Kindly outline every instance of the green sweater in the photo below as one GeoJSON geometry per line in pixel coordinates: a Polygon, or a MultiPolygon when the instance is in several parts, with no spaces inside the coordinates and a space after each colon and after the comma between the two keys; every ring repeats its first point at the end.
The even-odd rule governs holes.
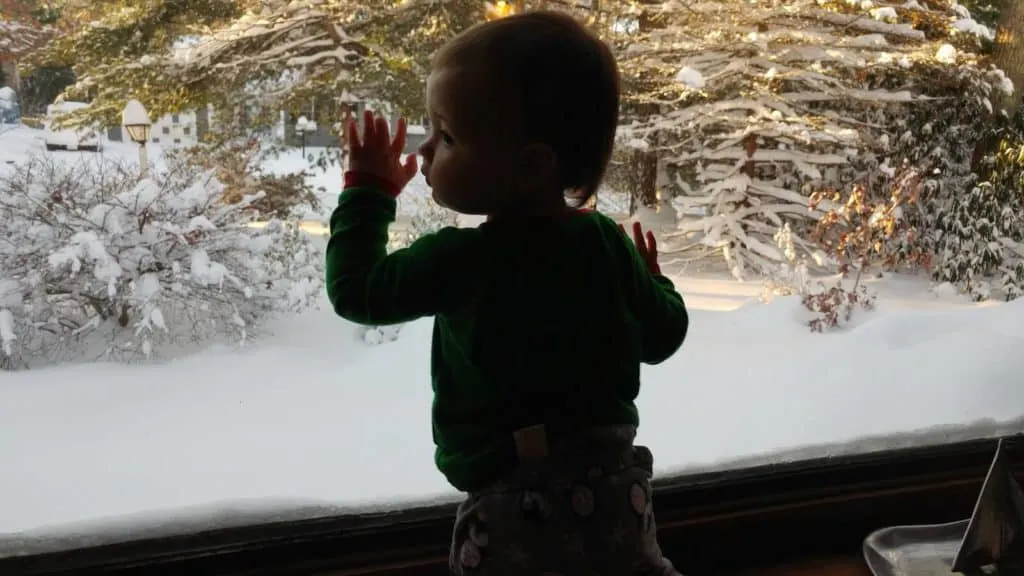
{"type": "Polygon", "coordinates": [[[474,229],[446,228],[419,238],[410,247],[387,254],[388,225],[395,220],[396,199],[370,186],[344,189],[330,221],[331,236],[326,251],[326,290],[337,314],[355,323],[384,326],[434,315],[431,364],[434,398],[432,410],[436,465],[454,487],[465,492],[480,489],[516,465],[512,430],[540,422],[556,433],[581,426],[639,424],[634,400],[639,388],[641,363],[657,364],[672,356],[685,338],[689,321],[683,301],[668,278],[648,272],[635,246],[613,221],[599,213],[579,211],[557,218],[487,222],[474,229]]]}

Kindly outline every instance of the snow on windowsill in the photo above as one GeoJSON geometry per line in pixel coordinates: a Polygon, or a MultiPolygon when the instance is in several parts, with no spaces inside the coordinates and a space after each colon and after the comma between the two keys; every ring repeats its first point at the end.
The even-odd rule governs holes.
{"type": "MultiPolygon", "coordinates": [[[[0,558],[44,554],[150,539],[196,534],[208,531],[289,522],[406,512],[413,509],[455,505],[462,496],[452,491],[429,496],[411,497],[343,506],[324,501],[293,499],[273,499],[229,500],[175,509],[167,509],[38,528],[30,531],[0,536],[0,558]]],[[[699,473],[725,472],[762,466],[922,447],[1012,435],[1024,431],[1024,418],[1005,423],[996,423],[987,420],[964,426],[939,426],[929,430],[802,448],[765,455],[720,462],[713,465],[679,469],[656,477],[660,484],[699,473]]]]}

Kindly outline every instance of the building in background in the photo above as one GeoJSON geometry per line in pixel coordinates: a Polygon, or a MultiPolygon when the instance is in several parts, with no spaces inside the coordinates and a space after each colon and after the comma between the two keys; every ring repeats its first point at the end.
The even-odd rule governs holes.
{"type": "MultiPolygon", "coordinates": [[[[183,112],[164,116],[154,121],[150,134],[150,143],[166,148],[185,147],[197,144],[211,128],[215,119],[215,112],[210,105],[204,110],[183,112]]],[[[307,119],[317,123],[317,130],[305,135],[305,147],[337,147],[341,145],[341,122],[324,122],[316,115],[316,108],[311,106],[309,110],[297,115],[281,110],[278,125],[272,130],[272,138],[288,146],[300,148],[303,144],[303,136],[295,131],[295,124],[299,117],[304,115],[307,119]]],[[[414,152],[426,138],[429,131],[429,122],[425,117],[409,120],[406,152],[414,152]]],[[[362,102],[352,102],[350,117],[359,119],[365,109],[380,110],[389,107],[362,102]]],[[[108,129],[107,135],[109,140],[117,142],[126,141],[124,127],[116,126],[108,129]]],[[[397,113],[386,113],[394,130],[398,117],[397,113]]]]}
{"type": "MultiPolygon", "coordinates": [[[[188,147],[198,144],[205,135],[209,131],[213,114],[212,107],[207,106],[206,109],[169,114],[155,120],[151,129],[149,143],[158,145],[164,148],[188,147]]],[[[124,128],[119,126],[108,128],[107,135],[109,140],[117,142],[126,141],[124,128]]]]}
{"type": "MultiPolygon", "coordinates": [[[[295,131],[295,124],[300,116],[304,116],[309,120],[317,123],[316,131],[305,134],[305,147],[337,147],[341,145],[341,135],[342,127],[339,121],[325,122],[317,115],[317,107],[312,104],[297,115],[282,110],[278,127],[274,131],[277,138],[288,146],[299,147],[303,146],[303,136],[295,131]]],[[[367,102],[355,100],[346,100],[343,104],[348,106],[349,112],[345,117],[360,120],[364,111],[369,110],[381,113],[388,118],[393,132],[399,116],[392,106],[378,102],[367,102]]],[[[416,151],[429,133],[429,121],[425,118],[408,119],[406,153],[416,151]]]]}
{"type": "Polygon", "coordinates": [[[193,112],[184,112],[165,116],[156,120],[153,125],[150,138],[151,142],[167,148],[192,146],[199,143],[199,136],[197,128],[197,114],[193,112]]]}

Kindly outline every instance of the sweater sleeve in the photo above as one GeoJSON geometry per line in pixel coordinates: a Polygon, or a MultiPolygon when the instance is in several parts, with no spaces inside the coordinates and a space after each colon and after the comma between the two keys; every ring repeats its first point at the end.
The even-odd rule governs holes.
{"type": "Polygon", "coordinates": [[[636,281],[637,313],[641,326],[641,360],[648,364],[658,364],[668,359],[681,347],[688,330],[688,314],[682,297],[675,288],[672,281],[661,273],[654,274],[649,271],[637,249],[628,238],[624,238],[629,244],[632,261],[632,272],[636,281]]]}
{"type": "Polygon", "coordinates": [[[640,310],[643,324],[642,355],[642,361],[649,364],[658,364],[668,359],[681,347],[688,330],[688,314],[682,297],[676,290],[671,280],[660,274],[653,275],[644,270],[646,277],[641,282],[640,310]]]}
{"type": "Polygon", "coordinates": [[[329,298],[337,315],[356,323],[370,325],[395,324],[456,309],[463,304],[476,287],[475,251],[479,249],[478,231],[471,229],[445,228],[435,233],[424,235],[408,247],[387,255],[388,225],[396,219],[396,199],[383,191],[371,186],[353,186],[343,190],[330,221],[330,238],[326,251],[326,287],[329,298]]]}

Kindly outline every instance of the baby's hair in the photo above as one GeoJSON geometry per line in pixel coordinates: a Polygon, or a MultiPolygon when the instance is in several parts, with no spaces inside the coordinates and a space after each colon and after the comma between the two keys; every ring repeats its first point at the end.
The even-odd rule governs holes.
{"type": "Polygon", "coordinates": [[[618,69],[614,56],[606,44],[569,15],[550,11],[534,11],[499,19],[474,26],[448,43],[434,57],[433,68],[461,67],[471,71],[493,89],[509,91],[509,95],[518,97],[528,139],[549,145],[556,152],[562,188],[578,207],[586,204],[597,192],[611,158],[617,125],[620,94],[618,69]]]}

